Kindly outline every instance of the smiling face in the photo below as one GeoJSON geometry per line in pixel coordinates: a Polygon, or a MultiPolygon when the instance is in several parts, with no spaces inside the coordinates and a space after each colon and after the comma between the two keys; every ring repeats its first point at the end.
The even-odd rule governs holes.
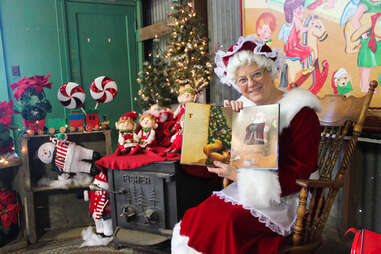
{"type": "Polygon", "coordinates": [[[119,130],[134,130],[136,126],[135,127],[135,122],[130,118],[129,118],[125,120],[119,120],[116,125],[116,128],[119,130]]]}
{"type": "Polygon", "coordinates": [[[257,31],[258,36],[264,41],[266,41],[270,40],[272,35],[272,31],[269,25],[267,24],[263,24],[262,27],[260,27],[257,31]]]}
{"type": "Polygon", "coordinates": [[[304,7],[302,6],[298,6],[293,12],[295,18],[301,19],[303,16],[304,11],[304,7]]]}
{"type": "Polygon", "coordinates": [[[146,115],[145,117],[144,114],[140,121],[140,123],[141,127],[146,128],[151,128],[155,129],[157,126],[155,120],[155,119],[150,116],[146,115]]]}
{"type": "Polygon", "coordinates": [[[53,155],[55,147],[55,144],[51,142],[48,142],[41,145],[38,150],[38,157],[43,163],[48,164],[52,162],[53,160],[53,155]]]}
{"type": "Polygon", "coordinates": [[[348,75],[346,74],[342,74],[344,75],[339,76],[341,77],[335,78],[335,85],[338,86],[342,87],[347,86],[350,81],[350,79],[348,75]]]}
{"type": "Polygon", "coordinates": [[[186,92],[182,93],[182,94],[178,96],[178,102],[180,103],[193,102],[194,100],[194,95],[188,92],[186,92]]]}
{"type": "Polygon", "coordinates": [[[236,75],[236,83],[240,90],[241,94],[252,101],[258,105],[268,104],[276,102],[281,92],[274,85],[271,75],[268,71],[254,63],[242,66],[237,68],[236,75]]]}

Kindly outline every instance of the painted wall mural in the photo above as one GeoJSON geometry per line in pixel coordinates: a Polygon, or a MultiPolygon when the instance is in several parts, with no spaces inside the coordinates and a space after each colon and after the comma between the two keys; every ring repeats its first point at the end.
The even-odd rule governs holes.
{"type": "MultiPolygon", "coordinates": [[[[242,0],[242,13],[243,35],[259,37],[272,47],[283,49],[285,60],[281,75],[278,81],[280,87],[289,88],[296,85],[303,87],[320,96],[327,94],[337,94],[361,96],[369,90],[369,80],[378,80],[381,84],[381,0],[242,0]]],[[[370,106],[374,107],[381,107],[381,89],[378,88],[370,106]]]]}

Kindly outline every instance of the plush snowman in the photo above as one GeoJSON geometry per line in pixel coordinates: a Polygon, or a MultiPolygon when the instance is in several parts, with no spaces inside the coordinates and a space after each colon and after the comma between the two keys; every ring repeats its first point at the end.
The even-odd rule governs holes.
{"type": "Polygon", "coordinates": [[[51,141],[53,142],[47,142],[41,145],[38,150],[38,157],[42,162],[46,164],[50,164],[54,161],[54,167],[55,171],[59,174],[66,173],[76,173],[80,172],[89,173],[95,175],[99,171],[93,163],[95,161],[99,159],[100,157],[99,153],[96,152],[78,145],[75,143],[67,140],[67,135],[63,133],[63,136],[59,138],[52,138],[51,141]]]}

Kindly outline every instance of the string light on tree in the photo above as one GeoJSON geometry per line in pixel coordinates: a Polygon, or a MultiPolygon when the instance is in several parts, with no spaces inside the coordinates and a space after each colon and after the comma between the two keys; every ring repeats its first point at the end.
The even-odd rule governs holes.
{"type": "MultiPolygon", "coordinates": [[[[139,96],[136,100],[141,108],[144,109],[150,108],[149,107],[154,104],[158,104],[161,106],[168,106],[177,102],[177,95],[175,91],[171,91],[171,87],[168,85],[169,81],[167,69],[167,64],[164,58],[162,53],[159,48],[159,41],[156,35],[153,44],[153,52],[148,55],[148,59],[143,64],[143,71],[138,73],[137,81],[140,86],[138,93],[139,96]]],[[[168,52],[164,55],[167,59],[168,52]]]]}
{"type": "Polygon", "coordinates": [[[212,78],[212,66],[210,62],[208,51],[208,42],[206,36],[206,31],[200,19],[195,12],[191,1],[176,0],[172,0],[172,3],[170,16],[172,21],[169,24],[172,36],[169,39],[168,48],[164,56],[168,59],[169,65],[169,77],[172,87],[176,87],[177,90],[180,85],[185,85],[180,82],[187,82],[198,91],[207,86],[212,78]]]}

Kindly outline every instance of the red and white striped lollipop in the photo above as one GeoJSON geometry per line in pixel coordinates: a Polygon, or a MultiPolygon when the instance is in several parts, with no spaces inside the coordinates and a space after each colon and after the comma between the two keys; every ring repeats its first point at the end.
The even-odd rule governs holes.
{"type": "Polygon", "coordinates": [[[112,80],[112,79],[106,76],[100,76],[95,79],[92,83],[90,87],[90,93],[91,97],[97,101],[95,108],[96,109],[98,105],[98,103],[107,103],[113,100],[114,98],[117,93],[117,86],[116,82],[112,80]]]}
{"type": "Polygon", "coordinates": [[[63,84],[58,90],[57,97],[61,104],[65,107],[71,109],[81,108],[83,105],[86,96],[84,91],[80,85],[76,83],[72,82],[70,82],[63,84]]]}

